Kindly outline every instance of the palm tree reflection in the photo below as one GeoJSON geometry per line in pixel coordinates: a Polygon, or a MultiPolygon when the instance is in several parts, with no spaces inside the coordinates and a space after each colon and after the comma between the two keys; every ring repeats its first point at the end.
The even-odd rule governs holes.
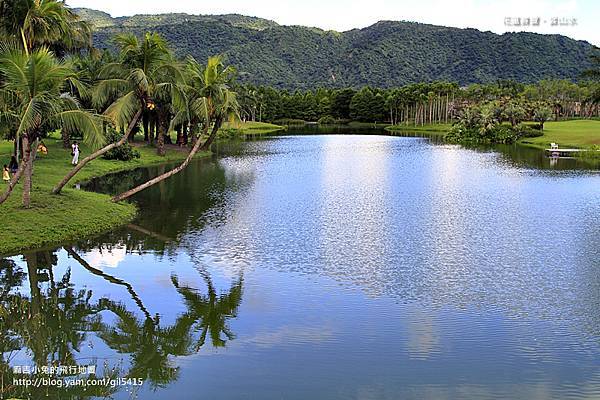
{"type": "Polygon", "coordinates": [[[26,275],[13,260],[1,260],[0,265],[0,289],[3,295],[0,299],[0,351],[2,355],[0,359],[0,372],[2,376],[0,391],[0,398],[6,395],[10,398],[80,398],[85,392],[85,396],[108,396],[115,392],[113,388],[96,387],[86,390],[82,387],[61,388],[50,386],[40,388],[12,384],[13,373],[10,364],[11,360],[24,349],[36,366],[79,366],[76,353],[80,353],[88,332],[92,332],[99,321],[98,308],[91,300],[92,292],[88,290],[75,290],[71,282],[71,270],[67,270],[59,281],[54,280],[53,268],[58,260],[53,252],[46,252],[28,253],[24,257],[26,263],[29,297],[21,291],[26,275]],[[44,287],[43,282],[49,282],[44,287]]]}
{"type": "Polygon", "coordinates": [[[211,342],[214,347],[223,347],[228,340],[233,340],[235,336],[228,327],[228,320],[237,316],[237,310],[241,302],[243,278],[242,274],[234,283],[227,293],[218,295],[210,277],[206,272],[200,271],[208,289],[206,295],[190,287],[181,285],[176,276],[172,276],[171,280],[178,292],[183,298],[188,311],[177,319],[176,325],[180,331],[191,333],[200,332],[195,340],[190,337],[190,342],[194,343],[188,351],[192,353],[197,352],[205,343],[207,335],[211,337],[211,342]],[[221,337],[221,333],[225,335],[226,340],[221,337]]]}
{"type": "Polygon", "coordinates": [[[122,370],[107,365],[102,371],[115,377],[143,378],[153,390],[164,387],[178,378],[179,369],[173,361],[173,357],[190,355],[199,351],[206,343],[208,337],[213,347],[221,347],[236,337],[228,326],[229,320],[235,318],[242,299],[243,276],[235,279],[228,291],[219,294],[209,274],[204,271],[199,271],[206,288],[206,292],[182,284],[174,274],[170,280],[182,299],[186,309],[172,324],[163,326],[159,315],[152,315],[132,285],[91,266],[71,248],[65,248],[68,254],[87,270],[113,284],[125,287],[138,308],[130,311],[124,303],[103,297],[95,300],[91,290],[77,290],[71,282],[71,270],[67,269],[60,279],[55,279],[53,269],[57,263],[57,256],[52,252],[29,253],[24,256],[27,273],[13,260],[0,260],[0,375],[0,397],[33,398],[72,398],[104,397],[115,393],[116,389],[98,387],[90,388],[37,388],[9,385],[14,377],[10,363],[16,353],[23,355],[23,349],[31,358],[32,365],[77,365],[85,342],[98,338],[116,353],[127,355],[129,360],[128,366],[122,370]]]}

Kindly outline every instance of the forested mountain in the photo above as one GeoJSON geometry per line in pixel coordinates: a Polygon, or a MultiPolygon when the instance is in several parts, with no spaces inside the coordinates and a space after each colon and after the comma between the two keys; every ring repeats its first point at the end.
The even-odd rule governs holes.
{"type": "Polygon", "coordinates": [[[440,80],[455,81],[461,84],[493,82],[499,79],[512,79],[523,82],[531,82],[546,78],[577,79],[582,71],[589,67],[590,44],[563,36],[528,33],[509,33],[500,35],[471,29],[462,29],[409,22],[382,21],[366,28],[343,32],[325,31],[315,28],[296,26],[282,26],[269,20],[232,14],[214,16],[179,14],[147,15],[113,18],[102,12],[86,9],[75,9],[81,16],[95,24],[94,40],[97,47],[110,47],[110,39],[114,34],[125,31],[139,33],[155,31],[163,35],[181,57],[190,54],[199,60],[205,60],[209,55],[224,54],[229,62],[238,68],[241,81],[292,89],[322,87],[360,87],[366,85],[389,87],[410,83],[440,80]]]}

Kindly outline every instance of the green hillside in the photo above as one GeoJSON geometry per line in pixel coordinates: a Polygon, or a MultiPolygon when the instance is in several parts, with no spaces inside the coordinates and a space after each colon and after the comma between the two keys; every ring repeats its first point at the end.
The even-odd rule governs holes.
{"type": "Polygon", "coordinates": [[[149,30],[156,31],[165,36],[180,56],[190,54],[201,61],[214,54],[225,54],[230,62],[238,68],[241,81],[286,88],[341,87],[371,85],[379,87],[389,87],[424,81],[443,80],[455,81],[462,85],[479,82],[491,82],[501,79],[513,79],[524,82],[531,82],[546,78],[577,79],[581,71],[588,67],[589,43],[557,35],[545,35],[530,33],[509,33],[501,35],[470,29],[462,29],[407,22],[382,21],[366,28],[343,32],[325,31],[314,28],[295,26],[282,26],[269,20],[232,14],[214,16],[181,14],[141,15],[130,17],[111,18],[108,14],[88,9],[76,9],[80,14],[96,26],[94,38],[97,47],[110,47],[110,38],[116,33],[126,31],[141,33],[149,30]]]}

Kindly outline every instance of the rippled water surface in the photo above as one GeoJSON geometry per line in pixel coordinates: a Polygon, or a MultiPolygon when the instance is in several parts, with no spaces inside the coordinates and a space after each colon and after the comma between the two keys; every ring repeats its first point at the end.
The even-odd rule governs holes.
{"type": "MultiPolygon", "coordinates": [[[[9,393],[34,396],[111,396],[115,398],[166,399],[594,399],[600,397],[600,175],[592,171],[538,169],[502,153],[435,144],[423,138],[364,135],[321,135],[313,136],[284,136],[233,145],[223,145],[218,158],[195,162],[185,172],[135,197],[142,211],[135,223],[103,237],[1,260],[0,266],[3,301],[11,311],[1,327],[4,368],[50,360],[62,365],[98,365],[97,375],[144,378],[144,385],[106,389],[31,389],[9,393]]],[[[166,168],[161,167],[108,177],[92,184],[95,190],[116,192],[166,168]]]]}

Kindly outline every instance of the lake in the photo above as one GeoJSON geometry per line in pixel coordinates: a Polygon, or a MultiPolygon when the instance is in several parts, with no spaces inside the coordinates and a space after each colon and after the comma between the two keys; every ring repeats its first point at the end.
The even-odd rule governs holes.
{"type": "MultiPolygon", "coordinates": [[[[2,387],[10,396],[39,398],[194,399],[600,399],[600,173],[583,168],[576,160],[548,160],[539,151],[511,146],[473,149],[439,143],[425,138],[375,135],[307,135],[305,130],[251,141],[219,144],[215,158],[195,161],[184,172],[134,197],[142,212],[134,223],[103,236],[0,260],[0,288],[6,312],[0,326],[3,358],[0,371],[9,378],[9,369],[47,365],[89,368],[58,373],[72,382],[69,389],[44,381],[38,389],[2,379],[2,387]],[[76,378],[88,378],[93,365],[97,378],[110,377],[109,383],[83,385],[76,378]]],[[[164,166],[109,176],[90,183],[89,189],[116,192],[169,168],[164,166]]]]}

